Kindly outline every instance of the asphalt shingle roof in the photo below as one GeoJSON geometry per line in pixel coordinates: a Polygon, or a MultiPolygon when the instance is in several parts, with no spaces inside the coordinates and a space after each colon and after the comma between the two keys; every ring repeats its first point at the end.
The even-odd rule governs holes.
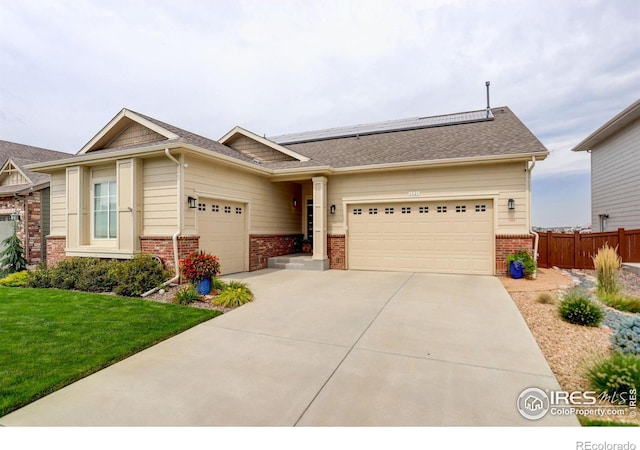
{"type": "MultiPolygon", "coordinates": [[[[330,138],[323,137],[313,141],[289,144],[280,144],[312,159],[307,165],[328,165],[336,168],[420,161],[436,161],[445,159],[502,156],[535,153],[546,153],[547,149],[515,115],[506,107],[492,108],[493,120],[485,120],[427,126],[423,128],[375,133],[355,136],[330,138]]],[[[304,167],[304,163],[290,162],[264,164],[273,169],[282,169],[294,167],[304,167]]],[[[322,136],[323,132],[317,132],[318,136],[322,136]]],[[[284,136],[277,137],[281,142],[284,136]]]]}
{"type": "MultiPolygon", "coordinates": [[[[32,182],[33,186],[48,182],[50,178],[48,174],[33,172],[25,169],[25,165],[36,163],[62,159],[71,157],[72,154],[17,143],[0,140],[0,167],[1,169],[9,158],[32,182]]],[[[0,189],[0,194],[13,193],[27,188],[31,185],[14,185],[12,186],[2,186],[0,189]]]]}

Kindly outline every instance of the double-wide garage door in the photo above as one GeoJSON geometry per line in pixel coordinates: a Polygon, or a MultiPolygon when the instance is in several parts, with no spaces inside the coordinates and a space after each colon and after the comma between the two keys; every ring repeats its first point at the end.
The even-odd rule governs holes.
{"type": "Polygon", "coordinates": [[[246,218],[246,205],[242,203],[201,198],[198,203],[197,220],[198,232],[200,236],[199,249],[220,257],[222,274],[241,272],[245,270],[244,264],[246,251],[246,230],[245,226],[246,218]]]}
{"type": "Polygon", "coordinates": [[[493,274],[494,245],[492,200],[467,200],[459,201],[388,203],[372,204],[356,204],[348,206],[348,252],[350,269],[371,270],[388,270],[451,273],[482,274],[493,274]]]}

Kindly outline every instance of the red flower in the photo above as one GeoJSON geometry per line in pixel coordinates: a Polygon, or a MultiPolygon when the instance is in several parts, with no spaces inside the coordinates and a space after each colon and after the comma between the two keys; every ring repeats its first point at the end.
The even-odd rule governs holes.
{"type": "Polygon", "coordinates": [[[214,277],[220,273],[220,264],[218,256],[208,254],[204,252],[196,252],[191,254],[184,259],[180,261],[180,268],[183,275],[188,279],[192,281],[198,281],[214,277]]]}

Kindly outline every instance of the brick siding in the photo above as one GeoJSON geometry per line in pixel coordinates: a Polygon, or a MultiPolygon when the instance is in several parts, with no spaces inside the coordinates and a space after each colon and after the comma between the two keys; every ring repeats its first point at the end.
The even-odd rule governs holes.
{"type": "Polygon", "coordinates": [[[268,258],[296,253],[295,243],[296,239],[302,239],[303,234],[286,234],[284,235],[249,235],[249,252],[250,256],[249,271],[253,271],[266,268],[268,263],[268,258]]]}
{"type": "Polygon", "coordinates": [[[496,275],[508,274],[508,270],[505,259],[509,254],[517,252],[524,249],[531,253],[533,252],[534,235],[523,234],[521,235],[496,235],[496,275]]]}
{"type": "Polygon", "coordinates": [[[58,236],[50,235],[46,237],[47,251],[47,255],[46,260],[48,268],[54,266],[59,262],[66,258],[65,250],[66,244],[66,236],[58,236]]]}
{"type": "Polygon", "coordinates": [[[345,270],[346,268],[345,241],[346,239],[345,235],[327,235],[327,243],[330,268],[331,269],[345,270]]]}
{"type": "MultiPolygon", "coordinates": [[[[172,236],[140,236],[141,248],[141,252],[150,254],[159,257],[165,266],[174,271],[174,257],[172,236]]],[[[178,253],[179,259],[183,259],[191,253],[199,251],[199,236],[178,236],[178,253]]]]}
{"type": "Polygon", "coordinates": [[[41,191],[31,191],[26,198],[26,210],[27,214],[25,214],[25,197],[4,197],[0,198],[0,210],[10,210],[19,214],[20,219],[17,225],[17,236],[21,240],[27,261],[30,263],[37,263],[42,260],[41,237],[41,191]],[[28,239],[25,239],[25,229],[27,232],[28,239]]]}

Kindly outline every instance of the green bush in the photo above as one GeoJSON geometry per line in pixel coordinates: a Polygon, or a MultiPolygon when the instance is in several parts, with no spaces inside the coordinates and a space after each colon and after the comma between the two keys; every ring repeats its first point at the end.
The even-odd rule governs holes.
{"type": "Polygon", "coordinates": [[[610,396],[617,395],[621,400],[628,399],[629,391],[634,388],[637,392],[640,388],[640,358],[634,355],[616,352],[609,356],[602,356],[595,360],[592,366],[588,368],[585,375],[590,384],[590,387],[600,393],[605,392],[610,396]]]}
{"type": "Polygon", "coordinates": [[[46,264],[40,263],[37,268],[28,272],[28,277],[27,286],[34,288],[51,288],[51,271],[47,269],[46,264]]]}
{"type": "Polygon", "coordinates": [[[586,292],[576,289],[572,289],[566,293],[558,308],[559,313],[562,319],[570,323],[585,326],[598,326],[603,318],[604,314],[601,308],[590,300],[586,292]]]}
{"type": "Polygon", "coordinates": [[[235,307],[240,306],[253,300],[253,294],[245,283],[235,281],[231,281],[222,291],[220,294],[215,297],[213,301],[215,305],[226,307],[235,307]]]}
{"type": "Polygon", "coordinates": [[[636,318],[631,318],[621,323],[619,329],[611,337],[611,341],[615,348],[622,353],[636,355],[640,355],[640,317],[634,317],[636,318]]]}
{"type": "Polygon", "coordinates": [[[189,304],[196,300],[200,298],[200,296],[197,291],[196,287],[192,284],[187,284],[179,289],[176,293],[175,300],[174,298],[174,303],[185,305],[189,304]]]}
{"type": "Polygon", "coordinates": [[[228,284],[222,279],[217,277],[213,277],[211,280],[211,289],[216,291],[220,291],[224,290],[227,286],[228,284]]]}
{"type": "Polygon", "coordinates": [[[28,272],[26,271],[15,272],[9,275],[4,278],[0,279],[0,286],[11,287],[26,287],[28,282],[29,276],[28,272]]]}
{"type": "Polygon", "coordinates": [[[638,298],[627,296],[621,293],[610,293],[610,294],[599,292],[597,297],[606,305],[621,311],[625,311],[637,313],[640,313],[640,298],[638,298]]]}
{"type": "Polygon", "coordinates": [[[160,285],[170,277],[170,273],[164,269],[161,263],[148,254],[140,254],[135,256],[132,260],[124,261],[117,265],[116,270],[118,285],[114,288],[114,292],[118,295],[133,297],[139,297],[144,293],[160,285]]]}
{"type": "Polygon", "coordinates": [[[165,268],[148,254],[136,255],[132,260],[101,260],[97,258],[88,258],[76,257],[63,260],[53,267],[49,269],[43,266],[30,272],[28,283],[29,287],[44,288],[54,288],[66,290],[80,290],[92,292],[114,292],[119,295],[134,297],[140,296],[145,292],[159,285],[171,276],[165,268]]]}

